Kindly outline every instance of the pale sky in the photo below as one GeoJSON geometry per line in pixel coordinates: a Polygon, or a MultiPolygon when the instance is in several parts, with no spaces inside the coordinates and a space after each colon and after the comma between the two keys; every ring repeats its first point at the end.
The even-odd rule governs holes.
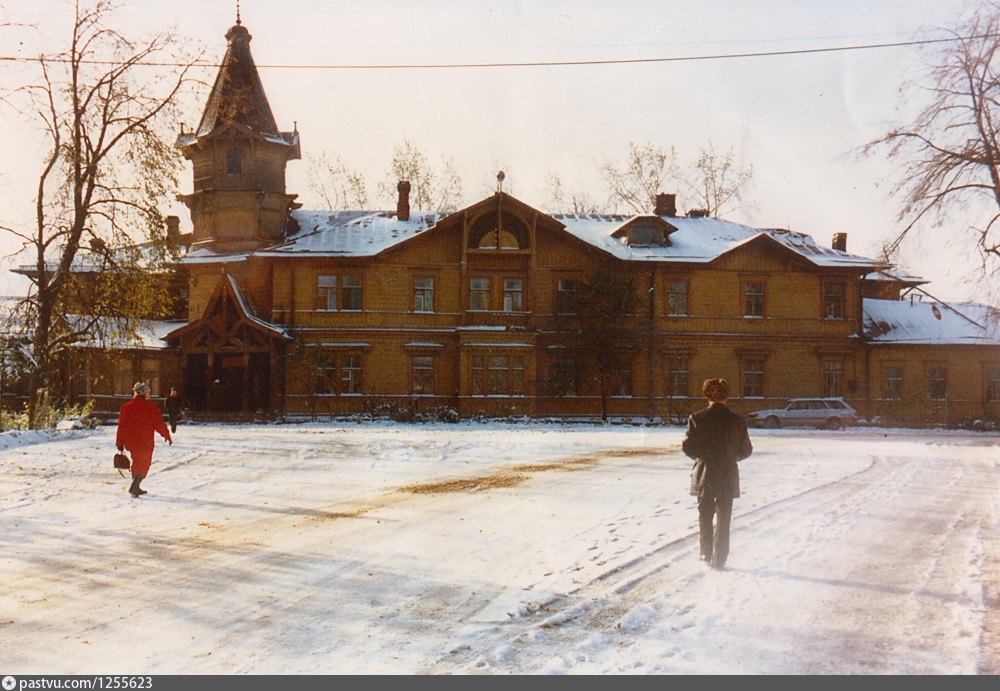
{"type": "MultiPolygon", "coordinates": [[[[892,166],[883,158],[858,160],[854,152],[914,109],[900,101],[899,83],[918,75],[932,48],[901,47],[779,56],[622,64],[440,69],[292,69],[268,66],[600,61],[768,52],[901,42],[926,37],[925,29],[955,24],[973,5],[950,0],[675,2],[412,0],[241,0],[241,19],[253,36],[251,48],[278,125],[301,133],[303,160],[289,163],[287,187],[309,208],[323,208],[309,186],[309,158],[333,153],[369,178],[370,194],[389,169],[393,148],[406,138],[436,163],[448,156],[462,174],[467,203],[492,193],[498,169],[506,171],[505,190],[543,211],[548,207],[547,173],[559,174],[567,191],[603,196],[598,167],[603,160],[621,162],[629,141],[676,148],[681,159],[690,161],[710,141],[719,152],[732,148],[741,164],[753,166],[756,181],[748,196],[756,207],[726,217],[760,227],[790,227],[828,245],[834,232],[847,232],[850,252],[871,256],[898,232],[898,201],[890,197],[892,166]]],[[[221,59],[236,12],[235,0],[125,0],[115,24],[131,37],[169,28],[206,49],[207,59],[221,59]]],[[[969,278],[978,260],[942,239],[963,232],[975,219],[955,218],[952,225],[924,231],[902,255],[903,268],[932,280],[928,291],[947,300],[985,297],[969,278]]],[[[30,223],[40,154],[32,129],[6,112],[1,114],[0,221],[30,223]]],[[[39,30],[0,28],[0,56],[30,56],[59,47],[73,14],[69,3],[59,0],[0,0],[8,21],[37,23],[39,30]]],[[[0,85],[16,85],[24,67],[0,62],[0,85]]],[[[198,122],[207,86],[184,121],[190,128],[198,122]]],[[[677,201],[682,212],[697,204],[680,193],[677,201]]],[[[191,228],[187,210],[177,205],[183,228],[191,228]]],[[[182,191],[190,187],[190,168],[183,173],[182,191]]],[[[215,70],[202,70],[210,83],[215,70]]]]}

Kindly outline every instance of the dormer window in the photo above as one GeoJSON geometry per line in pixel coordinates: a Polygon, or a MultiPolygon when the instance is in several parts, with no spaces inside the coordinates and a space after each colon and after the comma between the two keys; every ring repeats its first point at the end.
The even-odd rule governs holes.
{"type": "Polygon", "coordinates": [[[673,226],[657,216],[638,216],[632,218],[614,232],[613,237],[624,239],[625,243],[630,246],[639,247],[666,246],[671,245],[668,235],[677,229],[673,226]]]}
{"type": "Polygon", "coordinates": [[[243,153],[242,149],[235,147],[230,147],[226,153],[226,163],[227,175],[232,176],[239,176],[243,174],[243,153]]]}
{"type": "Polygon", "coordinates": [[[641,226],[632,228],[630,235],[630,244],[634,246],[645,246],[658,245],[662,244],[662,232],[656,228],[645,226],[641,226]]]}

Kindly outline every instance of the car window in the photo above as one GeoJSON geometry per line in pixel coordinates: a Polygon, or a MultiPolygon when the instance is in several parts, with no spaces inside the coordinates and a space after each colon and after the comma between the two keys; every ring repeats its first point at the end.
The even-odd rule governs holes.
{"type": "Polygon", "coordinates": [[[807,402],[801,401],[794,401],[788,406],[788,410],[795,411],[799,410],[803,410],[807,408],[807,402]]]}
{"type": "Polygon", "coordinates": [[[828,401],[829,406],[834,409],[842,410],[848,408],[844,402],[838,400],[836,401],[828,401]]]}
{"type": "Polygon", "coordinates": [[[825,410],[826,408],[824,401],[810,401],[810,409],[815,410],[825,410]]]}

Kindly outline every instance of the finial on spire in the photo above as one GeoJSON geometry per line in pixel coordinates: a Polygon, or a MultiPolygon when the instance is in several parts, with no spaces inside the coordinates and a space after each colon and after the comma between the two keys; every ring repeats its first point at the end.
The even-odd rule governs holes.
{"type": "Polygon", "coordinates": [[[236,25],[241,25],[240,6],[240,0],[236,0],[236,25]]]}

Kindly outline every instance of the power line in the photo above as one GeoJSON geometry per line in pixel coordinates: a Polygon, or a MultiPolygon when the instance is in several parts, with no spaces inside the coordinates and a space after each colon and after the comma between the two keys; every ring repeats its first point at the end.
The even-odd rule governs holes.
{"type": "MultiPolygon", "coordinates": [[[[965,37],[957,37],[826,47],[737,53],[640,58],[573,60],[498,62],[382,64],[257,64],[258,69],[337,70],[394,70],[417,69],[470,69],[617,65],[707,61],[804,55],[919,46],[952,42],[1000,38],[1000,34],[992,33],[965,37]]],[[[221,67],[221,63],[197,61],[190,63],[151,61],[139,61],[135,65],[161,67],[221,67]]],[[[114,66],[124,64],[119,61],[91,60],[79,60],[81,64],[114,66]]],[[[40,59],[20,56],[0,56],[0,61],[17,62],[33,62],[40,59]]],[[[70,58],[43,58],[55,63],[69,63],[70,58]]]]}

